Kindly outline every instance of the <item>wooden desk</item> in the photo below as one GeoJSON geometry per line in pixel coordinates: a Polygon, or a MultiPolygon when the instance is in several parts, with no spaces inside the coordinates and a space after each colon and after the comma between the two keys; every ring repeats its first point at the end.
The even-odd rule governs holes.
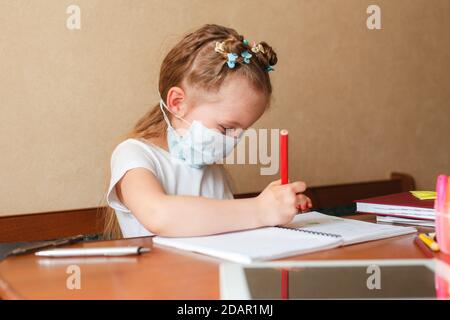
{"type": "MultiPolygon", "coordinates": [[[[141,256],[114,258],[56,259],[40,258],[33,255],[10,257],[0,263],[0,298],[5,299],[219,299],[219,265],[221,260],[198,254],[155,246],[152,252],[141,256]],[[67,290],[66,281],[69,276],[66,272],[68,266],[75,264],[81,267],[81,289],[67,290]]],[[[289,260],[390,259],[401,259],[428,258],[414,243],[415,233],[393,238],[370,242],[284,259],[289,260]]],[[[73,245],[75,247],[138,245],[149,245],[151,239],[146,237],[114,241],[91,242],[73,245]]],[[[362,220],[375,221],[374,216],[366,215],[351,217],[362,220]]]]}

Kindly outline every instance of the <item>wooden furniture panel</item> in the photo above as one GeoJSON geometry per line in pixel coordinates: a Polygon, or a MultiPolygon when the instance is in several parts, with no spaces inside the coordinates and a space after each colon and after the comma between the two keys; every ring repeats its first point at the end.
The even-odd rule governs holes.
{"type": "Polygon", "coordinates": [[[53,212],[0,217],[0,242],[23,242],[44,240],[61,238],[81,234],[87,235],[100,233],[103,228],[103,219],[104,215],[100,207],[84,209],[53,212]]]}

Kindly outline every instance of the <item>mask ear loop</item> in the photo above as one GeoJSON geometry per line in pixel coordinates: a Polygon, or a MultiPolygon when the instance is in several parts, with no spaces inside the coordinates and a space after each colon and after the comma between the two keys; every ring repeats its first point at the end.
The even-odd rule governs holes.
{"type": "Polygon", "coordinates": [[[163,114],[163,116],[168,125],[173,128],[167,115],[164,110],[164,108],[172,114],[177,118],[185,122],[186,124],[191,125],[193,124],[172,112],[167,106],[161,97],[161,94],[160,96],[160,108],[163,114]]]}
{"type": "Polygon", "coordinates": [[[174,128],[171,125],[170,121],[167,116],[164,110],[163,105],[164,103],[161,98],[160,103],[160,108],[163,115],[164,119],[169,127],[174,128]]]}

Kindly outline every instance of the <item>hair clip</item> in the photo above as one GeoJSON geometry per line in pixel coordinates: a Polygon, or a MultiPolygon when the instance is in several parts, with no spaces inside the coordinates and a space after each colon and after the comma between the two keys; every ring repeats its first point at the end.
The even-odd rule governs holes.
{"type": "Polygon", "coordinates": [[[232,69],[234,68],[236,63],[236,59],[238,58],[238,55],[234,53],[228,53],[227,56],[228,61],[227,59],[227,61],[228,67],[232,69]]]}
{"type": "Polygon", "coordinates": [[[251,51],[255,53],[262,52],[264,54],[265,52],[264,47],[259,43],[257,46],[254,42],[252,49],[251,47],[251,51]]]}
{"type": "Polygon", "coordinates": [[[243,52],[242,51],[241,55],[243,58],[244,63],[248,64],[250,63],[250,59],[252,56],[247,50],[243,52]]]}
{"type": "Polygon", "coordinates": [[[246,39],[244,39],[243,42],[244,45],[247,46],[249,45],[249,41],[246,39]]]}
{"type": "Polygon", "coordinates": [[[274,71],[273,65],[272,67],[270,64],[266,67],[266,70],[267,72],[274,71]]]}
{"type": "Polygon", "coordinates": [[[224,54],[226,53],[224,47],[224,42],[216,42],[215,48],[215,52],[219,53],[224,54]]]}

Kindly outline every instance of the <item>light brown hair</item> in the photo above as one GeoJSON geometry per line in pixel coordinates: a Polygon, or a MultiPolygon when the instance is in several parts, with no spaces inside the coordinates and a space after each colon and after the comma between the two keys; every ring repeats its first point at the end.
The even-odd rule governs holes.
{"type": "MultiPolygon", "coordinates": [[[[234,29],[214,24],[207,24],[197,30],[187,34],[172,48],[162,62],[159,80],[159,91],[162,97],[166,97],[170,88],[176,86],[181,87],[185,85],[196,86],[208,91],[217,91],[228,75],[234,73],[244,76],[254,88],[267,96],[269,103],[272,92],[272,88],[267,67],[277,64],[277,56],[273,49],[265,42],[260,42],[262,49],[256,52],[252,52],[253,43],[248,43],[245,38],[234,29]],[[238,55],[237,63],[233,69],[227,65],[227,53],[234,53],[238,55]],[[241,53],[247,50],[252,56],[249,63],[244,63],[241,53]],[[221,50],[215,51],[217,42],[222,43],[221,50]]],[[[149,110],[136,124],[127,137],[138,139],[149,139],[164,136],[166,132],[167,127],[158,103],[149,110]]],[[[105,220],[104,238],[109,239],[122,237],[113,208],[106,207],[105,220]]]]}

